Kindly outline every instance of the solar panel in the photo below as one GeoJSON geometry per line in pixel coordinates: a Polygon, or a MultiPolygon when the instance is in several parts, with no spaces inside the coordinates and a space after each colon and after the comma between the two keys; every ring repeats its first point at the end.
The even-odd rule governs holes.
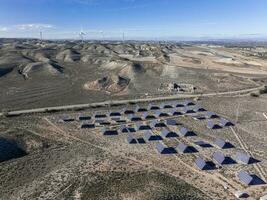
{"type": "Polygon", "coordinates": [[[167,125],[173,126],[177,126],[178,125],[176,121],[177,120],[171,119],[166,119],[165,121],[167,125]]]}
{"type": "Polygon", "coordinates": [[[150,131],[146,131],[144,135],[144,137],[147,141],[151,141],[162,140],[161,136],[159,135],[155,135],[150,131]]]}
{"type": "Polygon", "coordinates": [[[168,113],[169,115],[174,116],[178,116],[183,115],[182,112],[178,111],[175,109],[171,109],[168,113]]]}
{"type": "Polygon", "coordinates": [[[206,118],[210,119],[217,118],[218,118],[218,115],[213,112],[209,111],[208,112],[204,112],[206,113],[204,114],[206,118]]]}
{"type": "Polygon", "coordinates": [[[104,128],[102,131],[103,135],[105,136],[118,135],[118,131],[116,130],[108,129],[104,128]]]}
{"type": "Polygon", "coordinates": [[[183,137],[195,136],[196,135],[193,131],[189,131],[187,128],[183,127],[179,130],[179,135],[183,137]]]}
{"type": "Polygon", "coordinates": [[[141,107],[137,105],[135,109],[135,112],[147,112],[147,109],[143,107],[141,107]]]}
{"type": "Polygon", "coordinates": [[[218,138],[215,140],[215,144],[218,148],[223,149],[233,148],[233,145],[231,143],[227,142],[220,138],[218,138]]]}
{"type": "Polygon", "coordinates": [[[239,152],[237,152],[235,158],[237,162],[245,164],[250,164],[252,160],[251,156],[247,154],[239,152]]]}
{"type": "Polygon", "coordinates": [[[142,123],[138,122],[135,124],[136,130],[151,130],[151,127],[150,126],[145,124],[140,124],[142,123]]]}
{"type": "Polygon", "coordinates": [[[222,127],[220,126],[219,125],[214,123],[213,121],[209,120],[207,124],[207,128],[212,129],[219,129],[222,127]]]}
{"type": "Polygon", "coordinates": [[[194,153],[198,151],[194,148],[195,147],[189,146],[183,143],[179,143],[176,148],[180,153],[194,153]]]}
{"type": "Polygon", "coordinates": [[[225,119],[223,119],[221,118],[219,122],[220,125],[224,127],[233,126],[233,123],[225,119]]]}
{"type": "Polygon", "coordinates": [[[128,135],[126,139],[129,144],[137,144],[137,140],[131,135],[128,135]]]}
{"type": "Polygon", "coordinates": [[[168,147],[165,145],[161,143],[158,143],[156,146],[156,150],[157,148],[158,153],[163,154],[169,154],[176,153],[176,150],[172,147],[168,147]]]}
{"type": "Polygon", "coordinates": [[[142,114],[142,118],[148,120],[157,118],[152,114],[147,113],[149,112],[145,112],[143,113],[142,114]]]}
{"type": "Polygon", "coordinates": [[[148,106],[148,110],[159,110],[161,108],[158,106],[150,103],[148,106]]]}
{"type": "Polygon", "coordinates": [[[246,185],[248,185],[252,184],[253,178],[252,176],[245,171],[243,170],[242,170],[238,172],[237,175],[238,179],[243,183],[246,185]]]}
{"type": "Polygon", "coordinates": [[[86,129],[95,128],[95,124],[82,124],[81,127],[82,129],[86,129]]]}
{"type": "Polygon", "coordinates": [[[177,137],[177,134],[175,132],[171,131],[167,130],[169,129],[164,128],[163,129],[160,134],[162,137],[170,138],[173,137],[177,137]]]}
{"type": "Polygon", "coordinates": [[[154,113],[156,117],[166,117],[170,115],[166,112],[164,112],[160,110],[156,110],[154,113]]]}
{"type": "Polygon", "coordinates": [[[81,121],[91,120],[91,117],[89,116],[80,116],[79,119],[81,121]]]}
{"type": "Polygon", "coordinates": [[[166,124],[164,122],[156,121],[158,120],[153,120],[150,124],[151,127],[156,128],[161,128],[166,127],[166,124]]]}

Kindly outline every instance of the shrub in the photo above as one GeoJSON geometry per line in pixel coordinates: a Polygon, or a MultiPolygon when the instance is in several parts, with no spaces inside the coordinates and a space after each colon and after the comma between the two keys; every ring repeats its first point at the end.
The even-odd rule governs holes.
{"type": "Polygon", "coordinates": [[[259,97],[261,95],[257,92],[253,92],[249,94],[251,95],[249,96],[254,97],[259,97]]]}
{"type": "Polygon", "coordinates": [[[264,86],[263,88],[259,90],[259,93],[262,94],[266,94],[267,92],[267,86],[264,86]]]}

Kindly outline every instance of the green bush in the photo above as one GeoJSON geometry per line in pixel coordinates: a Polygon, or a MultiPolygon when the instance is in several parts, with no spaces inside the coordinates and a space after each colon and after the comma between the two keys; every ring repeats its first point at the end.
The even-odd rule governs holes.
{"type": "Polygon", "coordinates": [[[254,97],[259,97],[261,95],[257,92],[253,92],[249,94],[251,95],[249,96],[254,97]]]}
{"type": "Polygon", "coordinates": [[[260,89],[259,92],[261,94],[266,94],[267,92],[267,86],[264,86],[264,88],[260,89]]]}

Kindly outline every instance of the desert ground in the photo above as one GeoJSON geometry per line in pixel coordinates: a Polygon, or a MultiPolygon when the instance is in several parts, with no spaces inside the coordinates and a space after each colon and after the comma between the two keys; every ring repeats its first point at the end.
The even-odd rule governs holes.
{"type": "MultiPolygon", "coordinates": [[[[0,46],[0,199],[138,199],[155,199],[159,200],[176,199],[237,199],[234,195],[238,190],[248,194],[247,199],[255,200],[267,194],[267,144],[267,100],[266,88],[267,82],[267,45],[263,44],[216,44],[205,42],[196,43],[154,42],[52,41],[1,39],[0,46]],[[112,124],[98,124],[93,119],[94,114],[107,114],[111,112],[121,112],[124,108],[133,109],[138,105],[147,108],[150,102],[158,106],[162,103],[183,102],[187,99],[195,103],[190,108],[199,105],[209,111],[216,113],[220,118],[210,119],[216,124],[221,117],[232,122],[233,126],[212,130],[206,127],[209,119],[196,120],[195,118],[204,112],[185,113],[180,116],[171,116],[159,117],[160,120],[173,119],[178,124],[167,128],[177,134],[183,126],[196,134],[190,137],[163,138],[163,144],[173,147],[181,143],[193,146],[198,152],[188,154],[179,152],[164,155],[157,152],[155,147],[158,141],[147,141],[143,144],[129,144],[126,139],[130,134],[120,132],[113,136],[103,136],[102,127],[118,129],[122,125],[134,127],[134,123],[125,114],[120,117],[125,122],[117,122],[108,117],[104,119],[112,124]],[[233,158],[237,151],[244,152],[258,161],[249,165],[237,163],[222,166],[215,163],[214,170],[200,170],[195,165],[195,159],[200,156],[207,160],[212,160],[212,154],[217,150],[233,158]],[[235,173],[244,170],[261,178],[264,183],[247,186],[239,181],[235,173]],[[221,138],[232,143],[233,148],[220,150],[213,144],[216,138],[221,138]],[[121,103],[85,107],[76,105],[99,103],[108,101],[121,103]],[[82,123],[96,123],[96,127],[92,129],[81,129],[82,123]],[[203,141],[212,145],[209,149],[197,145],[195,141],[203,141]],[[48,111],[47,107],[71,106],[66,109],[48,111]],[[78,120],[80,116],[90,116],[92,119],[85,121],[78,120]],[[17,115],[9,115],[13,111],[19,111],[17,115]],[[32,111],[43,107],[43,111],[32,111]],[[74,121],[66,122],[67,117],[74,121]]],[[[144,136],[144,131],[137,131],[131,135],[137,138],[144,136]]],[[[162,129],[154,128],[152,134],[159,135],[162,129]]],[[[162,108],[162,112],[170,112],[170,108],[162,108]]],[[[145,124],[149,124],[152,120],[141,120],[145,124]]],[[[182,112],[182,108],[172,108],[182,112]]]]}

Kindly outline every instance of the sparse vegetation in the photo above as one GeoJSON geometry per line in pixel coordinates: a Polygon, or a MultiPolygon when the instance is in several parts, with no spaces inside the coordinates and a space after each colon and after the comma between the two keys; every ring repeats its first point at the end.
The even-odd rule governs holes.
{"type": "Polygon", "coordinates": [[[261,94],[257,92],[254,92],[250,93],[250,96],[253,97],[259,97],[260,95],[261,94]]]}
{"type": "Polygon", "coordinates": [[[267,86],[264,86],[263,88],[259,90],[259,93],[262,94],[266,94],[267,92],[267,86]]]}

